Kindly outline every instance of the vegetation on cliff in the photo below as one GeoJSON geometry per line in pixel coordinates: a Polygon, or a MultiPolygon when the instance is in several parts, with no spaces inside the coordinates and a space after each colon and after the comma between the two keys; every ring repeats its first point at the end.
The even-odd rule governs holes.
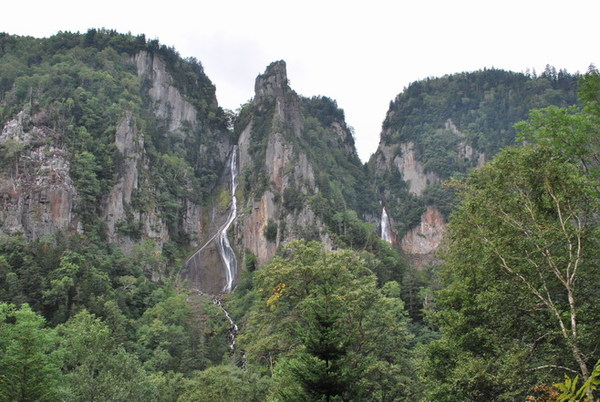
{"type": "Polygon", "coordinates": [[[440,183],[454,176],[464,175],[485,160],[490,160],[501,148],[515,144],[515,133],[514,124],[526,118],[529,110],[553,105],[563,107],[575,104],[578,75],[572,75],[562,70],[558,72],[549,65],[544,72],[538,76],[492,69],[428,79],[412,83],[392,101],[385,121],[378,151],[372,157],[369,163],[371,169],[375,170],[378,190],[389,207],[389,213],[395,223],[395,231],[400,238],[410,229],[418,225],[421,215],[427,206],[435,206],[448,217],[455,203],[453,191],[440,183]],[[403,158],[402,144],[410,144],[414,152],[413,160],[423,168],[422,175],[433,175],[434,179],[428,179],[423,194],[412,193],[401,171],[392,162],[396,157],[403,158]]]}
{"type": "MultiPolygon", "coordinates": [[[[4,33],[0,35],[0,121],[5,122],[24,110],[28,118],[25,124],[46,130],[50,144],[67,150],[71,166],[70,173],[79,194],[79,213],[87,229],[102,233],[102,222],[97,221],[103,199],[122,173],[123,156],[115,146],[115,134],[118,123],[129,113],[143,140],[149,170],[133,197],[132,209],[139,212],[150,210],[157,204],[175,239],[181,236],[182,200],[188,199],[196,203],[206,202],[223,166],[216,148],[220,137],[227,137],[227,116],[217,105],[214,87],[196,59],[181,59],[175,50],[159,44],[158,40],[146,40],[144,36],[123,35],[113,31],[91,29],[85,34],[62,32],[46,39],[12,36],[4,33]],[[169,131],[169,120],[156,116],[148,91],[151,77],[138,75],[134,59],[141,51],[160,58],[173,78],[173,84],[196,110],[201,124],[193,130],[186,126],[174,133],[169,131]]],[[[2,145],[2,150],[15,159],[19,154],[38,144],[22,144],[18,149],[10,142],[2,145]]],[[[5,168],[9,165],[7,160],[3,160],[5,168]]]]}
{"type": "MultiPolygon", "coordinates": [[[[576,77],[550,68],[538,77],[493,70],[443,77],[413,84],[393,102],[384,126],[382,145],[395,152],[408,141],[427,171],[442,179],[452,178],[455,200],[438,181],[415,196],[398,170],[380,169],[374,159],[367,167],[357,160],[351,129],[334,100],[324,97],[307,98],[283,91],[283,105],[265,97],[242,107],[230,132],[228,116],[215,104],[214,89],[197,60],[182,60],[175,51],[153,40],[94,29],[84,34],[60,33],[46,40],[0,35],[0,117],[3,124],[24,110],[26,124],[46,129],[50,143],[66,150],[79,196],[83,228],[57,232],[29,241],[18,235],[0,237],[0,400],[155,400],[159,401],[272,400],[424,400],[447,401],[490,400],[596,400],[600,370],[598,264],[600,77],[594,69],[581,78],[580,103],[573,106],[576,77]],[[265,266],[256,267],[256,258],[245,249],[246,266],[232,294],[222,296],[221,301],[238,324],[235,328],[212,298],[188,290],[179,273],[190,240],[182,229],[187,200],[199,205],[214,197],[224,163],[216,149],[237,140],[249,126],[248,164],[241,174],[240,199],[253,202],[269,191],[280,214],[267,221],[262,236],[271,243],[281,238],[285,219],[309,208],[315,218],[265,266]],[[115,128],[129,114],[144,137],[145,165],[130,208],[164,216],[171,240],[161,245],[144,236],[131,210],[118,229],[135,240],[127,251],[108,240],[99,209],[121,173],[124,156],[115,146],[115,128]],[[411,227],[428,203],[451,215],[443,265],[434,271],[408,269],[398,250],[380,240],[371,223],[380,216],[379,192],[402,231],[411,227]],[[173,131],[149,94],[150,79],[139,76],[132,58],[140,53],[161,57],[178,91],[199,115],[197,123],[186,122],[173,131]],[[266,157],[274,132],[294,148],[288,173],[301,161],[314,177],[286,177],[286,185],[271,182],[266,157]],[[455,150],[462,142],[491,161],[469,174],[476,161],[455,150]],[[523,146],[515,146],[512,126],[532,108],[546,105],[517,126],[523,146]],[[317,242],[321,231],[328,236],[328,244],[317,242]]],[[[19,156],[37,144],[5,141],[0,158],[2,177],[8,181],[25,174],[19,156]]],[[[3,208],[14,198],[9,186],[3,186],[3,208]]]]}
{"type": "MultiPolygon", "coordinates": [[[[436,307],[429,315],[431,322],[440,328],[443,338],[428,345],[424,369],[427,393],[432,400],[521,400],[530,392],[549,392],[551,385],[565,374],[576,374],[585,381],[589,379],[594,365],[599,359],[600,335],[598,321],[600,295],[596,284],[600,278],[598,267],[598,218],[600,211],[598,188],[598,138],[600,123],[600,75],[593,70],[582,79],[581,107],[563,109],[552,107],[532,112],[530,120],[519,125],[522,137],[528,145],[505,148],[489,163],[459,184],[460,204],[452,216],[440,273],[445,288],[436,293],[436,307]]],[[[590,390],[586,398],[594,400],[590,390]]]]}

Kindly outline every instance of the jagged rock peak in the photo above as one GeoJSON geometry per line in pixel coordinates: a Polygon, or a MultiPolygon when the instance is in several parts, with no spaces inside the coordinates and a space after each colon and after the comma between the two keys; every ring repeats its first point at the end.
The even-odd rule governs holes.
{"type": "Polygon", "coordinates": [[[257,99],[265,97],[279,97],[284,95],[289,89],[285,60],[280,60],[272,63],[267,67],[265,73],[258,76],[255,83],[255,93],[257,99]]]}

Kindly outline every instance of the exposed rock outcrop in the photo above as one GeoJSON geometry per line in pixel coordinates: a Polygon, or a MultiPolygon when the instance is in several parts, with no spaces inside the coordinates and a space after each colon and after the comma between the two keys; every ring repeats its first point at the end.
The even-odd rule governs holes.
{"type": "MultiPolygon", "coordinates": [[[[401,143],[399,147],[399,153],[391,161],[392,165],[401,173],[403,178],[407,183],[409,187],[409,192],[415,195],[420,196],[428,185],[435,183],[440,181],[439,177],[433,172],[426,172],[422,163],[416,158],[413,142],[401,143]]],[[[385,153],[383,153],[391,154],[387,149],[385,153]]]]}
{"type": "Polygon", "coordinates": [[[5,124],[0,135],[0,143],[6,151],[12,152],[3,172],[0,183],[0,195],[2,199],[2,207],[0,217],[0,235],[23,235],[30,241],[38,239],[47,234],[52,234],[60,230],[69,231],[82,231],[75,211],[77,204],[77,192],[70,174],[70,163],[64,150],[49,143],[59,135],[46,127],[38,127],[33,124],[27,111],[21,111],[16,117],[5,124]]]}
{"type": "MultiPolygon", "coordinates": [[[[432,261],[445,231],[444,215],[434,206],[424,207],[430,203],[423,196],[428,187],[443,181],[441,177],[433,171],[425,169],[425,164],[420,160],[428,151],[422,143],[420,154],[416,152],[417,146],[416,140],[407,140],[397,143],[392,142],[394,138],[405,138],[394,130],[399,130],[386,124],[382,134],[380,144],[371,162],[378,180],[388,180],[381,193],[384,203],[394,198],[396,206],[411,200],[413,208],[419,207],[425,210],[417,224],[413,221],[408,224],[404,219],[411,211],[404,211],[404,215],[395,213],[394,209],[389,210],[391,226],[395,228],[397,223],[401,223],[400,233],[394,232],[395,243],[418,265],[423,265],[432,261]],[[408,231],[402,235],[402,230],[407,230],[408,225],[408,231]],[[410,199],[406,192],[414,197],[410,199]]],[[[452,119],[448,118],[439,128],[431,128],[432,132],[421,135],[431,135],[443,138],[448,144],[452,144],[452,148],[448,149],[445,158],[435,161],[438,167],[444,164],[453,164],[463,169],[481,166],[485,161],[485,154],[479,151],[471,145],[466,134],[460,131],[452,119]]],[[[395,111],[389,110],[386,120],[391,121],[398,118],[395,111]]],[[[428,157],[431,158],[431,150],[428,157]]]]}
{"type": "Polygon", "coordinates": [[[331,245],[331,241],[325,233],[324,226],[307,203],[294,211],[286,210],[281,206],[285,201],[286,191],[291,189],[304,195],[318,190],[315,184],[315,173],[307,155],[293,142],[289,136],[300,138],[303,136],[303,118],[298,95],[289,88],[285,62],[279,61],[270,65],[264,74],[259,75],[256,80],[253,106],[257,109],[266,108],[268,104],[274,104],[271,126],[268,131],[263,160],[255,160],[260,155],[251,153],[252,132],[255,128],[253,119],[242,132],[238,142],[240,153],[240,171],[251,169],[255,166],[262,166],[265,170],[269,187],[256,198],[246,199],[246,212],[238,219],[241,246],[256,255],[258,264],[264,264],[272,258],[279,246],[291,240],[303,237],[309,232],[317,235],[325,242],[331,245]],[[265,232],[268,225],[276,225],[277,230],[275,238],[266,239],[265,232]]]}
{"type": "MultiPolygon", "coordinates": [[[[143,136],[138,131],[136,127],[131,113],[126,113],[125,117],[121,120],[116,130],[115,141],[116,147],[122,155],[123,159],[122,175],[118,178],[117,182],[106,197],[106,205],[104,209],[108,235],[109,239],[113,242],[117,240],[117,225],[127,219],[126,212],[134,213],[130,210],[133,192],[138,189],[138,170],[143,166],[144,144],[143,136]]],[[[130,239],[121,239],[121,241],[126,241],[130,239]]]]}
{"type": "Polygon", "coordinates": [[[138,76],[149,78],[151,85],[148,93],[154,104],[154,111],[157,117],[164,119],[168,121],[168,130],[173,132],[181,130],[185,122],[190,124],[192,129],[197,128],[199,123],[196,110],[182,95],[178,89],[174,86],[172,76],[168,73],[166,64],[162,61],[160,57],[156,57],[152,54],[145,51],[136,53],[135,60],[138,76]]]}
{"type": "Polygon", "coordinates": [[[424,256],[435,252],[440,245],[444,234],[446,230],[445,218],[437,208],[429,206],[422,216],[420,225],[412,229],[402,238],[401,245],[402,250],[407,254],[424,256]]]}
{"type": "MultiPolygon", "coordinates": [[[[48,111],[42,108],[33,117],[26,108],[4,123],[0,135],[0,144],[5,152],[0,180],[0,195],[2,203],[0,218],[0,234],[23,234],[29,241],[60,230],[83,232],[78,209],[78,192],[71,174],[71,155],[63,142],[63,134],[55,132],[48,127],[60,127],[48,111]]],[[[171,240],[175,231],[188,237],[192,245],[198,245],[210,234],[207,213],[199,204],[196,197],[181,197],[178,201],[183,206],[180,221],[170,227],[157,200],[165,189],[155,187],[151,178],[155,169],[147,154],[145,132],[148,128],[148,122],[141,121],[143,114],[125,111],[116,124],[114,135],[114,145],[119,154],[112,187],[97,201],[98,213],[105,223],[107,239],[126,251],[130,251],[135,244],[143,239],[152,239],[158,247],[171,240]],[[146,195],[143,206],[134,204],[143,187],[146,195]]],[[[230,151],[229,137],[217,129],[208,129],[197,108],[186,99],[178,88],[165,62],[157,54],[141,51],[128,60],[136,67],[138,75],[149,85],[139,88],[148,90],[152,118],[149,122],[158,126],[153,128],[161,136],[176,139],[170,143],[198,143],[197,160],[202,161],[208,159],[223,163],[230,151]],[[186,142],[193,137],[201,140],[186,142]]],[[[208,90],[206,104],[216,105],[216,100],[208,90]]],[[[190,180],[185,190],[189,194],[194,193],[190,180]]]]}
{"type": "Polygon", "coordinates": [[[445,126],[445,130],[449,131],[462,140],[458,144],[457,150],[459,158],[470,161],[471,163],[475,162],[475,166],[479,168],[485,163],[485,153],[480,152],[475,149],[467,142],[465,134],[461,132],[451,119],[447,119],[445,126]]]}

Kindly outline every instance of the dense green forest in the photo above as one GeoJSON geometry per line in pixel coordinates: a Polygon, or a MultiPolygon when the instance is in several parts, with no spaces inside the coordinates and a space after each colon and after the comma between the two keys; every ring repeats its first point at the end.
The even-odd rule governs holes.
{"type": "MultiPolygon", "coordinates": [[[[402,155],[401,144],[412,143],[416,159],[421,163],[425,173],[434,175],[440,180],[428,184],[422,194],[411,193],[400,172],[393,168],[376,175],[378,189],[396,223],[396,232],[401,236],[419,223],[421,215],[428,206],[435,206],[447,217],[455,206],[454,191],[440,183],[452,177],[464,176],[467,172],[481,163],[480,155],[489,160],[501,149],[515,143],[515,131],[514,124],[527,118],[529,110],[551,106],[567,107],[575,104],[577,100],[576,91],[579,76],[549,66],[539,76],[494,69],[485,69],[480,71],[449,75],[439,78],[432,78],[412,83],[392,101],[383,126],[380,146],[392,148],[391,158],[402,155]],[[474,151],[472,157],[465,151],[466,147],[474,151]]],[[[368,164],[375,169],[379,155],[374,154],[368,164]]]]}
{"type": "Polygon", "coordinates": [[[588,381],[588,391],[578,399],[571,396],[568,400],[594,400],[592,389],[598,386],[597,371],[592,375],[592,369],[598,360],[599,335],[598,250],[598,207],[600,100],[600,76],[596,70],[581,79],[580,97],[583,107],[558,108],[554,107],[532,111],[529,120],[517,126],[520,137],[527,145],[506,148],[481,169],[472,173],[467,180],[457,183],[461,202],[451,218],[451,225],[440,271],[443,287],[436,295],[436,308],[428,317],[442,332],[442,338],[427,346],[424,373],[431,400],[507,400],[524,399],[526,390],[537,392],[537,400],[555,400],[559,393],[550,386],[566,374],[588,381]]]}
{"type": "MultiPolygon", "coordinates": [[[[213,87],[197,59],[182,60],[176,51],[147,38],[91,29],[85,34],[60,33],[45,40],[0,34],[0,116],[3,123],[26,108],[34,124],[62,134],[48,139],[67,149],[73,177],[81,196],[82,231],[58,232],[30,241],[22,236],[0,236],[0,401],[513,401],[598,400],[600,396],[600,292],[599,288],[600,74],[594,69],[579,77],[548,69],[540,78],[491,70],[414,83],[394,101],[384,125],[383,142],[392,145],[411,140],[427,165],[449,184],[427,190],[422,199],[411,198],[401,177],[375,178],[372,164],[362,165],[353,150],[353,138],[335,101],[325,97],[299,98],[304,138],[282,129],[288,140],[307,154],[315,170],[318,191],[302,192],[290,186],[280,200],[283,210],[293,211],[308,202],[331,232],[333,248],[317,242],[313,232],[283,246],[269,263],[257,269],[249,255],[234,292],[215,298],[190,290],[179,276],[183,261],[191,249],[183,230],[182,199],[206,205],[216,200],[224,161],[216,156],[217,143],[233,144],[253,115],[253,155],[264,154],[274,105],[247,104],[233,117],[217,106],[213,87]],[[146,136],[145,151],[150,165],[135,195],[134,209],[146,210],[155,205],[169,224],[170,240],[161,246],[142,237],[133,219],[120,227],[138,241],[127,252],[107,240],[98,203],[116,181],[124,161],[114,144],[115,127],[125,112],[134,116],[146,136]],[[384,188],[397,195],[388,205],[394,214],[419,214],[427,198],[451,217],[439,267],[421,271],[408,266],[397,249],[379,239],[372,225],[363,220],[379,207],[377,195],[384,188]],[[136,73],[130,58],[142,50],[164,59],[178,89],[199,112],[203,124],[185,135],[168,131],[168,123],[152,115],[147,85],[136,73]],[[487,163],[472,172],[467,162],[444,173],[431,150],[443,149],[448,131],[439,128],[450,115],[474,146],[489,156],[487,163]],[[341,138],[335,126],[351,134],[341,138]],[[236,329],[221,306],[235,319],[236,329]]],[[[15,163],[26,148],[7,141],[0,146],[1,174],[16,178],[25,166],[15,163]]],[[[240,180],[247,197],[256,197],[267,188],[265,167],[254,161],[253,174],[240,180]]]]}

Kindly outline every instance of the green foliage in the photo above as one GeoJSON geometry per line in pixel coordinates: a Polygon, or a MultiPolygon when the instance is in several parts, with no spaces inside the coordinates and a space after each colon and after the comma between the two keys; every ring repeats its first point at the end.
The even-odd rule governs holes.
{"type": "Polygon", "coordinates": [[[292,212],[297,212],[302,209],[306,196],[301,190],[293,186],[289,186],[284,189],[283,196],[283,206],[287,211],[292,212]]]}
{"type": "Polygon", "coordinates": [[[267,240],[271,242],[272,242],[276,241],[278,228],[278,224],[274,221],[270,220],[264,230],[264,235],[267,240]]]}
{"type": "Polygon", "coordinates": [[[5,171],[9,172],[13,175],[19,175],[19,170],[18,159],[21,153],[25,148],[24,144],[14,140],[10,139],[1,144],[0,145],[0,167],[5,171]]]}
{"type": "Polygon", "coordinates": [[[94,154],[86,151],[75,155],[70,172],[79,192],[81,203],[79,213],[83,215],[88,220],[90,215],[96,213],[102,191],[98,177],[101,167],[97,164],[94,154]]]}
{"type": "Polygon", "coordinates": [[[579,377],[577,376],[572,379],[566,375],[563,383],[557,383],[553,385],[562,393],[555,399],[559,402],[568,401],[593,401],[595,392],[600,388],[600,359],[596,364],[589,378],[579,387],[578,383],[579,377]]]}
{"type": "MultiPolygon", "coordinates": [[[[447,287],[437,294],[437,305],[443,309],[434,315],[436,324],[440,326],[445,336],[455,342],[458,349],[487,365],[494,360],[496,370],[502,370],[498,359],[509,355],[510,350],[517,355],[531,353],[529,359],[509,361],[518,365],[505,369],[511,373],[546,365],[576,367],[585,372],[585,359],[577,353],[589,353],[596,348],[599,336],[590,319],[595,316],[593,300],[598,300],[598,291],[586,285],[598,279],[593,251],[598,246],[592,217],[600,208],[593,198],[595,183],[588,181],[571,165],[554,152],[544,147],[532,146],[519,149],[506,149],[490,164],[471,176],[468,187],[464,190],[462,203],[452,217],[443,274],[447,287]]],[[[478,388],[488,398],[503,394],[516,385],[484,382],[481,387],[495,386],[486,391],[478,388]]],[[[455,362],[457,375],[468,360],[462,355],[455,362]]],[[[522,380],[545,379],[536,371],[522,380]]]]}
{"type": "Polygon", "coordinates": [[[354,210],[361,217],[377,210],[375,190],[369,177],[370,172],[360,161],[354,149],[354,139],[352,129],[345,124],[343,110],[338,108],[336,102],[326,97],[313,97],[311,98],[301,98],[304,118],[303,125],[303,135],[299,145],[304,150],[315,170],[319,175],[317,184],[324,197],[330,204],[317,211],[328,224],[332,216],[331,211],[340,212],[344,209],[354,210]]]}
{"type": "Polygon", "coordinates": [[[516,126],[521,141],[533,142],[549,146],[561,151],[562,155],[575,163],[581,164],[585,172],[599,177],[600,153],[600,110],[598,96],[600,81],[600,75],[595,69],[581,78],[581,87],[579,92],[582,105],[563,108],[552,106],[542,109],[532,110],[527,121],[520,122],[516,126]]]}
{"type": "Polygon", "coordinates": [[[595,286],[600,274],[597,269],[598,231],[597,217],[599,212],[597,177],[586,165],[591,150],[595,153],[595,134],[590,132],[582,148],[565,145],[560,138],[571,138],[568,133],[577,131],[585,117],[593,121],[596,117],[579,114],[575,119],[565,117],[573,114],[572,109],[551,109],[546,124],[536,112],[531,126],[552,127],[550,131],[530,132],[536,143],[519,148],[507,148],[498,154],[493,161],[471,175],[459,188],[461,203],[452,216],[441,274],[446,287],[436,294],[437,310],[429,316],[443,332],[442,339],[429,345],[424,373],[431,399],[459,393],[473,399],[512,400],[517,397],[523,398],[535,384],[549,384],[553,377],[552,370],[561,369],[578,372],[586,381],[590,374],[590,367],[597,358],[600,335],[596,323],[600,294],[595,286]]]}
{"type": "MultiPolygon", "coordinates": [[[[513,144],[515,140],[514,124],[526,117],[530,109],[551,105],[563,107],[576,104],[575,90],[578,77],[562,71],[558,74],[550,68],[539,77],[493,69],[467,73],[456,74],[414,82],[392,101],[383,128],[382,143],[399,153],[399,144],[412,143],[416,158],[422,165],[426,173],[433,173],[442,180],[464,175],[479,163],[478,153],[484,153],[486,161],[490,159],[502,148],[513,144]]],[[[388,207],[388,212],[396,224],[395,231],[401,237],[418,223],[426,205],[436,206],[447,218],[454,205],[453,192],[439,184],[429,185],[420,197],[409,194],[403,178],[393,166],[377,178],[377,186],[388,207]]],[[[369,164],[374,168],[375,158],[369,164]]]]}
{"type": "MultiPolygon", "coordinates": [[[[397,169],[386,170],[383,176],[378,179],[377,187],[380,194],[390,194],[385,198],[386,202],[386,209],[396,224],[395,229],[397,236],[402,236],[407,233],[410,229],[418,225],[422,215],[426,209],[425,204],[421,198],[414,195],[408,191],[407,183],[403,180],[402,175],[397,169]]],[[[434,190],[434,194],[440,193],[434,190]]],[[[429,201],[430,195],[427,196],[429,201]]]]}
{"type": "Polygon", "coordinates": [[[202,299],[195,300],[194,304],[188,303],[186,294],[178,294],[168,298],[145,311],[140,320],[138,335],[139,352],[146,367],[152,371],[173,371],[185,373],[205,368],[211,364],[219,362],[226,351],[227,345],[226,335],[223,331],[226,327],[225,318],[212,303],[202,299]],[[203,322],[201,318],[206,316],[219,317],[216,321],[203,322]]]}
{"type": "Polygon", "coordinates": [[[323,398],[362,398],[368,395],[376,395],[383,400],[406,394],[406,351],[404,347],[407,337],[402,301],[396,298],[383,296],[377,289],[375,278],[358,255],[350,251],[324,252],[320,243],[297,241],[286,246],[280,256],[274,258],[270,264],[256,273],[255,279],[259,297],[240,341],[247,354],[249,367],[272,370],[277,398],[285,400],[319,400],[323,398]]]}
{"type": "Polygon", "coordinates": [[[414,141],[418,144],[429,130],[442,129],[448,118],[466,134],[475,148],[491,156],[503,147],[513,143],[515,132],[512,128],[513,124],[525,118],[529,110],[551,104],[558,106],[569,106],[576,102],[575,89],[578,76],[572,76],[563,72],[560,77],[549,74],[536,77],[494,69],[486,69],[478,72],[449,75],[439,78],[433,78],[412,83],[390,105],[391,112],[384,123],[384,128],[392,128],[392,135],[384,138],[387,144],[414,141]]]}
{"type": "Polygon", "coordinates": [[[60,344],[63,360],[63,369],[66,373],[69,390],[69,400],[77,401],[104,400],[138,400],[150,397],[148,377],[136,356],[125,351],[118,343],[116,338],[107,324],[84,310],[76,315],[66,323],[57,328],[60,339],[60,344]]]}
{"type": "Polygon", "coordinates": [[[456,206],[457,202],[454,188],[448,183],[443,184],[439,183],[435,183],[426,187],[421,198],[427,206],[435,206],[444,216],[448,217],[456,206]]]}
{"type": "Polygon", "coordinates": [[[58,357],[54,348],[56,337],[54,329],[44,329],[44,319],[33,311],[28,305],[24,304],[18,309],[13,305],[5,303],[0,303],[0,401],[53,401],[61,398],[62,392],[58,357]]]}
{"type": "Polygon", "coordinates": [[[263,101],[260,105],[250,104],[246,105],[240,112],[240,118],[235,121],[234,134],[241,133],[251,123],[251,127],[249,153],[252,155],[252,164],[242,172],[241,182],[243,182],[244,194],[251,195],[256,199],[260,198],[268,186],[267,171],[265,164],[267,144],[273,125],[275,106],[274,101],[263,101]]]}
{"type": "Polygon", "coordinates": [[[191,379],[187,381],[185,392],[181,395],[178,401],[210,402],[219,401],[227,402],[242,401],[264,401],[270,386],[270,379],[267,377],[263,377],[248,371],[242,371],[240,368],[232,366],[215,366],[200,372],[196,372],[191,379]]]}
{"type": "MultiPolygon", "coordinates": [[[[150,172],[141,172],[139,189],[133,195],[133,209],[146,212],[156,206],[167,222],[174,239],[180,233],[184,201],[200,203],[207,201],[223,166],[216,146],[228,133],[225,113],[217,106],[214,86],[206,76],[200,63],[194,59],[181,59],[175,50],[159,44],[157,40],[146,41],[144,35],[118,34],[115,30],[91,29],[84,34],[61,32],[47,40],[5,35],[0,38],[0,69],[3,73],[0,85],[0,120],[4,121],[25,110],[25,128],[35,125],[45,133],[45,142],[67,150],[71,174],[79,195],[78,210],[86,230],[101,238],[104,234],[104,224],[97,216],[102,200],[122,173],[124,156],[115,145],[115,131],[126,116],[135,132],[144,137],[144,149],[150,172]],[[198,129],[192,131],[190,122],[183,122],[183,128],[174,133],[169,131],[169,121],[154,116],[154,105],[148,94],[149,79],[138,76],[132,56],[143,51],[160,58],[173,78],[173,84],[196,109],[199,122],[198,129]]],[[[6,151],[0,161],[5,171],[18,175],[17,157],[25,148],[9,142],[1,147],[6,151]]],[[[132,221],[120,224],[120,233],[134,238],[139,237],[139,229],[132,221]]]]}
{"type": "MultiPolygon", "coordinates": [[[[283,191],[275,195],[274,201],[281,206],[280,215],[298,213],[308,205],[327,226],[330,232],[335,233],[334,239],[339,246],[360,249],[370,248],[374,240],[372,228],[363,222],[366,217],[378,213],[377,198],[368,167],[361,163],[355,151],[352,129],[345,124],[343,112],[332,99],[324,97],[303,98],[290,91],[284,96],[282,110],[299,112],[302,118],[299,122],[294,118],[276,115],[275,101],[266,96],[244,106],[240,111],[234,129],[234,136],[239,136],[245,129],[250,128],[250,145],[248,151],[253,161],[241,174],[240,186],[245,197],[259,198],[269,186],[265,164],[267,144],[275,134],[283,136],[283,141],[295,150],[296,163],[308,163],[315,173],[315,184],[309,179],[297,178],[287,172],[279,172],[287,179],[283,191]]],[[[289,228],[298,237],[309,239],[321,238],[317,228],[289,228]]],[[[269,240],[274,240],[275,227],[269,224],[269,240]]],[[[280,223],[279,232],[283,231],[280,223]]]]}
{"type": "Polygon", "coordinates": [[[370,246],[366,251],[362,252],[361,256],[365,261],[366,266],[376,275],[379,287],[387,283],[396,281],[400,282],[407,268],[406,263],[398,251],[389,243],[380,239],[372,239],[370,246]]]}
{"type": "Polygon", "coordinates": [[[256,270],[257,266],[257,257],[251,252],[247,250],[245,250],[244,255],[244,263],[245,267],[248,272],[252,272],[256,270]]]}
{"type": "MultiPolygon", "coordinates": [[[[135,247],[129,257],[105,245],[95,244],[85,237],[67,237],[56,234],[28,244],[16,237],[0,238],[0,400],[175,400],[185,391],[187,382],[182,375],[190,376],[193,371],[220,364],[227,354],[227,331],[229,324],[222,312],[209,298],[180,293],[167,283],[149,281],[150,276],[159,271],[165,280],[169,278],[167,262],[149,239],[135,247]],[[23,303],[30,300],[37,311],[42,312],[56,329],[44,328],[44,319],[24,304],[19,309],[3,301],[23,303]],[[18,399],[17,394],[34,395],[28,399],[18,399]]],[[[252,305],[250,297],[244,301],[252,305]]]]}
{"type": "Polygon", "coordinates": [[[331,98],[319,96],[308,98],[304,98],[303,103],[304,111],[306,115],[318,120],[323,127],[331,127],[333,123],[342,124],[345,120],[344,111],[338,107],[337,102],[331,98]]]}

